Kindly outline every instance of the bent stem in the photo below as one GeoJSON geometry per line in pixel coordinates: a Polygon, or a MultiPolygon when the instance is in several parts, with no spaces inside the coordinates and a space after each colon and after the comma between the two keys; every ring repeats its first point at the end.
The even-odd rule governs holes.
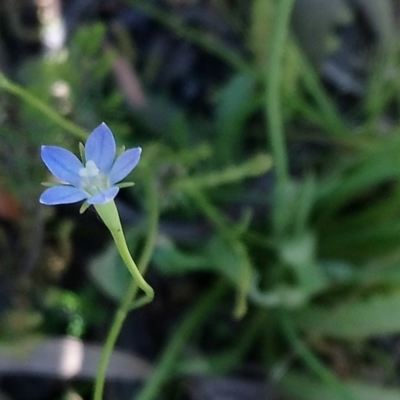
{"type": "Polygon", "coordinates": [[[147,300],[143,304],[151,301],[154,297],[154,290],[144,279],[132,257],[127,246],[117,208],[113,200],[106,203],[98,204],[94,206],[98,214],[112,234],[113,238],[121,257],[138,286],[145,292],[147,300]]]}
{"type": "MultiPolygon", "coordinates": [[[[138,289],[138,285],[136,280],[132,280],[122,299],[119,307],[115,314],[105,341],[100,358],[96,375],[93,400],[102,400],[106,372],[108,363],[117,339],[127,315],[132,308],[132,304],[136,296],[138,289]]],[[[139,261],[139,271],[144,274],[150,260],[156,241],[158,226],[159,209],[156,189],[149,179],[145,181],[146,201],[148,208],[148,224],[149,228],[143,251],[139,261]]]]}

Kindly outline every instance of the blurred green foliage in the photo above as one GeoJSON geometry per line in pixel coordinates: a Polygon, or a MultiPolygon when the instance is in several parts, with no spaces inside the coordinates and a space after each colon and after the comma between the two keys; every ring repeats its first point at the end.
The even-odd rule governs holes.
{"type": "MultiPolygon", "coordinates": [[[[237,294],[229,306],[236,317],[245,317],[241,323],[243,333],[222,352],[209,355],[198,350],[198,357],[178,357],[179,350],[204,323],[204,315],[184,326],[185,335],[178,347],[174,347],[179,374],[226,373],[235,369],[251,348],[260,349],[257,360],[273,372],[288,358],[302,359],[302,371],[289,364],[276,380],[283,390],[298,398],[394,399],[400,395],[400,390],[379,388],[356,382],[360,378],[355,371],[343,385],[332,360],[322,363],[323,345],[333,342],[345,348],[356,342],[367,349],[371,338],[400,333],[400,143],[398,113],[400,97],[399,52],[394,40],[382,57],[372,58],[363,95],[349,114],[339,112],[338,100],[329,94],[293,36],[285,48],[279,85],[281,96],[280,110],[283,120],[290,178],[277,191],[279,177],[273,175],[275,149],[264,138],[270,134],[262,112],[267,108],[265,90],[268,85],[265,76],[272,28],[262,21],[273,21],[274,1],[253,1],[249,30],[243,35],[248,57],[240,56],[217,41],[210,40],[206,33],[185,26],[167,13],[140,2],[131,2],[174,33],[224,61],[232,67],[231,77],[219,89],[214,101],[212,115],[199,115],[179,107],[162,94],[147,92],[147,107],[141,111],[131,106],[111,76],[117,50],[104,47],[106,27],[97,23],[80,27],[62,53],[50,58],[42,57],[24,63],[16,76],[26,92],[16,93],[0,78],[1,153],[2,164],[1,183],[21,201],[36,201],[39,182],[46,177],[36,153],[40,143],[61,144],[75,150],[83,127],[89,130],[105,119],[119,142],[143,146],[143,159],[135,174],[137,186],[126,190],[125,201],[146,211],[145,181],[149,174],[141,175],[141,171],[149,171],[158,191],[160,216],[176,224],[206,222],[206,236],[189,238],[188,243],[160,229],[150,263],[166,279],[202,272],[226,283],[237,294]],[[306,160],[299,159],[293,149],[304,148],[306,160]],[[38,100],[35,107],[28,95],[38,100]]],[[[110,298],[118,301],[127,288],[129,277],[112,245],[90,262],[90,272],[94,283],[110,298]]],[[[69,310],[70,319],[65,333],[82,336],[87,316],[80,313],[83,301],[70,293],[49,289],[45,307],[63,307],[69,310]]],[[[139,252],[146,237],[147,222],[144,218],[130,229],[127,235],[132,252],[139,252]]],[[[169,370],[159,382],[174,378],[175,374],[169,370]]],[[[388,377],[385,381],[394,386],[399,381],[388,377]]],[[[217,303],[206,308],[209,314],[218,307],[217,303]]],[[[384,365],[377,364],[376,369],[385,372],[384,365]]]]}

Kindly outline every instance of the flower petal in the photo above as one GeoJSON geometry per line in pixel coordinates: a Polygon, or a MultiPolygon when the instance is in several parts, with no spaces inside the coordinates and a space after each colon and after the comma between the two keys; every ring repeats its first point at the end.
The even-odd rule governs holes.
{"type": "Polygon", "coordinates": [[[67,150],[63,148],[55,146],[41,146],[41,157],[43,161],[52,174],[57,178],[62,181],[78,187],[80,183],[79,171],[83,166],[79,160],[74,154],[67,150]]]}
{"type": "Polygon", "coordinates": [[[40,203],[47,205],[68,204],[77,202],[87,198],[88,197],[87,193],[80,189],[78,189],[72,186],[58,185],[60,186],[54,186],[47,189],[43,192],[39,199],[40,203]]]}
{"type": "Polygon", "coordinates": [[[106,203],[114,199],[117,194],[119,190],[119,188],[115,186],[112,187],[107,189],[100,192],[93,196],[88,198],[87,201],[90,204],[99,204],[106,203]]]}
{"type": "Polygon", "coordinates": [[[112,132],[104,122],[95,128],[89,136],[86,142],[85,147],[85,155],[86,161],[92,160],[94,162],[101,172],[106,173],[110,171],[112,165],[115,158],[116,150],[116,146],[114,138],[112,132]]]}
{"type": "Polygon", "coordinates": [[[130,149],[122,153],[116,160],[110,171],[109,180],[111,186],[123,179],[135,168],[139,161],[142,149],[139,147],[130,149]]]}

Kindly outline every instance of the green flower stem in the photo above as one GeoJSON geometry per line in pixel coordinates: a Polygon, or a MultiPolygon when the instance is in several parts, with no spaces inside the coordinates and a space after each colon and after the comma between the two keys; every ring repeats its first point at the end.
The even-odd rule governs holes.
{"type": "Polygon", "coordinates": [[[45,115],[47,118],[79,139],[84,140],[87,138],[87,132],[72,122],[66,119],[61,116],[53,109],[48,105],[41,101],[26,90],[20,86],[14,83],[5,77],[5,75],[0,72],[0,88],[11,94],[15,95],[21,99],[41,113],[45,115]]]}
{"type": "Polygon", "coordinates": [[[128,248],[120,220],[118,211],[114,201],[113,200],[106,203],[98,204],[94,206],[98,214],[112,234],[114,241],[121,256],[130,273],[140,288],[144,291],[149,302],[154,298],[154,291],[150,285],[145,281],[132,257],[128,248]]]}
{"type": "Polygon", "coordinates": [[[266,85],[265,110],[268,126],[268,139],[270,140],[276,171],[278,188],[284,187],[288,180],[287,156],[286,152],[283,128],[283,121],[281,113],[280,95],[282,68],[282,60],[285,48],[285,44],[290,20],[291,11],[294,4],[294,0],[279,0],[275,2],[275,23],[273,28],[269,53],[268,67],[266,71],[265,79],[266,85]]]}
{"type": "Polygon", "coordinates": [[[157,362],[152,374],[144,386],[141,392],[135,396],[135,400],[152,400],[160,396],[161,387],[174,372],[174,365],[177,361],[178,356],[181,350],[188,340],[193,332],[199,330],[199,326],[208,318],[212,309],[227,290],[226,283],[219,282],[201,298],[197,302],[177,328],[172,338],[165,348],[160,360],[157,362]]]}
{"type": "MultiPolygon", "coordinates": [[[[139,288],[136,280],[133,279],[130,284],[122,299],[119,307],[116,312],[109,331],[104,344],[98,365],[95,383],[93,400],[102,400],[106,373],[108,362],[114,348],[117,339],[127,315],[131,308],[139,288]]],[[[158,229],[159,211],[157,193],[154,185],[149,177],[146,181],[145,187],[146,195],[146,201],[148,209],[148,224],[149,228],[143,252],[138,263],[140,272],[144,274],[150,261],[156,241],[158,229]]]]}

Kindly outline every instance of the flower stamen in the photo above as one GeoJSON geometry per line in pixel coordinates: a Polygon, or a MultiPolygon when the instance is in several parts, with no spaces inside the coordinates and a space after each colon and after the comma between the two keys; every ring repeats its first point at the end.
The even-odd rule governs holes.
{"type": "Polygon", "coordinates": [[[80,169],[79,172],[79,176],[82,178],[93,178],[99,175],[100,171],[98,167],[96,165],[94,161],[90,160],[89,159],[86,163],[86,166],[80,169]]]}
{"type": "Polygon", "coordinates": [[[85,167],[81,168],[78,173],[81,178],[81,188],[90,194],[93,195],[100,191],[104,190],[108,188],[108,181],[107,176],[101,173],[95,162],[89,159],[86,163],[85,167]]]}

